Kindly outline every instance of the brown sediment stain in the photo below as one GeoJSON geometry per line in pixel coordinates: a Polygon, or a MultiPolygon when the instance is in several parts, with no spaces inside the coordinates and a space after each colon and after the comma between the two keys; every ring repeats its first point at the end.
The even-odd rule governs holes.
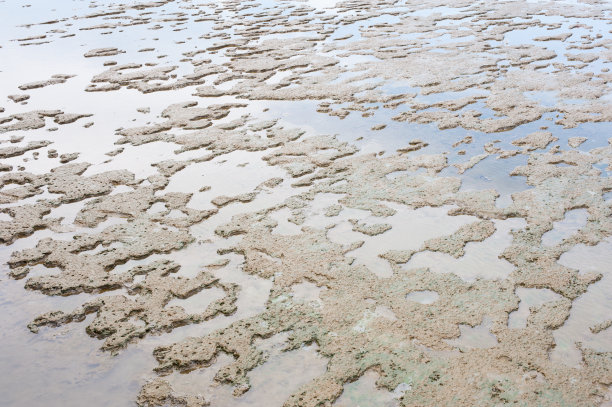
{"type": "Polygon", "coordinates": [[[20,103],[25,101],[29,99],[30,97],[29,95],[25,94],[14,94],[6,96],[9,98],[7,99],[9,99],[16,103],[20,103]]]}
{"type": "Polygon", "coordinates": [[[176,394],[172,389],[169,383],[161,379],[157,378],[146,383],[143,387],[136,401],[138,405],[155,406],[176,405],[180,405],[188,407],[200,407],[209,405],[208,401],[201,395],[192,395],[176,394]]]}
{"type": "Polygon", "coordinates": [[[495,225],[489,220],[485,220],[464,226],[451,235],[447,237],[433,239],[425,242],[424,247],[425,250],[436,251],[447,253],[457,258],[463,256],[466,243],[471,242],[479,242],[491,236],[495,231],[495,225]]]}
{"type": "Polygon", "coordinates": [[[65,153],[67,154],[62,154],[59,156],[60,162],[60,163],[64,164],[77,159],[79,155],[79,153],[65,153]]]}
{"type": "MultiPolygon", "coordinates": [[[[95,317],[87,328],[88,335],[105,340],[102,350],[115,351],[148,334],[166,332],[183,325],[202,322],[215,317],[219,313],[229,315],[236,311],[235,303],[239,289],[237,285],[220,283],[217,278],[208,272],[203,271],[194,278],[169,277],[181,267],[177,264],[167,260],[154,262],[144,266],[135,267],[120,275],[113,281],[107,281],[105,286],[99,286],[95,289],[109,289],[114,284],[126,287],[130,296],[118,295],[101,297],[87,302],[77,309],[67,313],[60,311],[49,312],[38,317],[27,327],[35,333],[42,326],[56,326],[74,321],[82,321],[89,313],[96,313],[95,317]],[[189,314],[182,307],[175,305],[167,306],[171,299],[176,298],[184,299],[212,287],[219,287],[226,293],[225,297],[212,303],[201,313],[189,314]],[[140,282],[133,281],[136,276],[144,276],[144,280],[140,282]],[[141,321],[143,324],[134,324],[132,320],[141,321]]],[[[35,287],[37,283],[33,282],[30,287],[35,287]]]]}
{"type": "Polygon", "coordinates": [[[524,137],[511,142],[514,145],[523,147],[529,151],[546,148],[550,143],[559,140],[555,137],[553,137],[551,132],[541,131],[531,133],[524,137]]]}
{"type": "Polygon", "coordinates": [[[81,118],[93,116],[90,114],[67,114],[60,110],[38,110],[28,112],[15,114],[4,117],[0,117],[0,124],[7,124],[0,127],[0,134],[11,131],[31,130],[45,127],[47,117],[52,118],[56,124],[67,124],[72,123],[81,118]]]}
{"type": "Polygon", "coordinates": [[[607,320],[603,322],[602,322],[591,327],[590,326],[590,330],[593,334],[597,334],[611,327],[612,325],[612,320],[607,320]]]}
{"type": "Polygon", "coordinates": [[[573,148],[577,148],[578,147],[583,143],[587,141],[587,138],[585,137],[570,137],[568,140],[568,145],[573,148]]]}
{"type": "Polygon", "coordinates": [[[53,143],[49,141],[31,141],[27,145],[23,146],[13,146],[0,148],[0,158],[8,158],[21,155],[25,152],[42,148],[53,143]]]}
{"type": "Polygon", "coordinates": [[[101,48],[93,49],[89,51],[84,54],[84,57],[93,57],[112,56],[117,55],[126,52],[113,47],[107,47],[105,48],[101,48]]]}
{"type": "Polygon", "coordinates": [[[371,236],[375,236],[383,233],[391,229],[393,227],[389,224],[384,223],[376,224],[370,224],[360,223],[355,219],[350,219],[349,221],[353,226],[353,231],[359,232],[366,235],[371,236]]]}
{"type": "Polygon", "coordinates": [[[41,81],[32,82],[20,85],[19,84],[19,89],[24,91],[34,89],[45,87],[51,85],[61,84],[65,82],[76,75],[64,74],[56,74],[52,75],[50,79],[41,81]]]}

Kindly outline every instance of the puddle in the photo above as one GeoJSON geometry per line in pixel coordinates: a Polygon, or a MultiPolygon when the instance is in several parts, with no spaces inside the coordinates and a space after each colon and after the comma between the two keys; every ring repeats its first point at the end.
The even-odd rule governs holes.
{"type": "Polygon", "coordinates": [[[450,345],[462,349],[469,349],[480,348],[482,349],[494,347],[498,344],[497,338],[490,331],[490,327],[492,326],[492,322],[489,318],[485,317],[480,325],[473,327],[466,325],[460,325],[459,328],[462,334],[458,338],[444,341],[450,345]]]}
{"type": "MultiPolygon", "coordinates": [[[[173,374],[169,379],[176,391],[189,394],[198,393],[204,395],[210,402],[210,406],[265,406],[276,405],[281,406],[288,397],[317,376],[326,372],[327,360],[319,355],[315,345],[305,346],[297,350],[286,352],[282,352],[278,344],[272,343],[280,339],[273,337],[260,343],[260,347],[268,356],[266,363],[253,369],[250,375],[251,389],[244,395],[240,397],[233,397],[231,387],[214,382],[214,376],[219,369],[231,362],[233,358],[226,354],[221,354],[215,363],[208,368],[199,369],[189,374],[173,374]]],[[[281,335],[282,339],[287,336],[281,335]]]]}
{"type": "Polygon", "coordinates": [[[516,295],[520,298],[519,309],[509,314],[508,327],[513,329],[520,328],[525,328],[527,324],[527,320],[530,314],[530,307],[536,307],[544,304],[547,302],[560,300],[562,297],[550,290],[546,289],[526,288],[520,287],[516,289],[516,295]]]}
{"type": "Polygon", "coordinates": [[[297,302],[303,302],[309,304],[313,304],[317,306],[321,306],[322,302],[320,298],[321,293],[328,289],[325,287],[318,287],[314,284],[309,282],[303,282],[292,286],[293,300],[297,302]]]}
{"type": "Polygon", "coordinates": [[[588,212],[586,209],[576,209],[566,212],[564,220],[554,223],[553,229],[545,233],[542,237],[542,244],[546,246],[553,246],[560,243],[565,239],[570,237],[587,224],[588,212]]]}
{"type": "MultiPolygon", "coordinates": [[[[474,217],[464,216],[448,216],[447,214],[451,207],[430,208],[431,207],[412,210],[400,205],[388,204],[397,211],[395,215],[384,218],[384,222],[393,225],[391,229],[383,234],[371,237],[359,248],[346,254],[356,258],[356,264],[362,264],[379,277],[389,277],[392,272],[388,261],[379,256],[390,250],[403,250],[418,249],[427,240],[439,236],[452,233],[460,227],[471,222],[474,217]]],[[[328,236],[332,241],[343,244],[348,244],[356,241],[365,240],[366,235],[353,231],[349,222],[343,222],[329,231],[328,236]]],[[[376,218],[369,216],[362,220],[368,222],[380,222],[376,218]]]]}
{"type": "Polygon", "coordinates": [[[607,329],[597,334],[593,333],[590,328],[608,320],[612,314],[612,274],[609,267],[612,261],[612,242],[609,238],[595,246],[578,245],[561,256],[559,263],[565,266],[578,269],[581,273],[592,272],[598,272],[603,274],[603,278],[588,288],[587,292],[573,302],[569,318],[565,321],[564,325],[554,332],[556,346],[551,353],[551,359],[573,366],[580,366],[582,358],[576,346],[576,342],[581,342],[584,346],[598,350],[608,352],[612,351],[612,329],[607,329]]]}
{"type": "Polygon", "coordinates": [[[422,291],[417,291],[407,294],[406,299],[410,301],[418,302],[418,303],[426,305],[431,304],[437,301],[439,297],[438,292],[427,290],[422,291]]]}
{"type": "Polygon", "coordinates": [[[502,221],[494,221],[497,230],[493,235],[481,242],[468,242],[465,247],[465,254],[461,257],[455,258],[448,254],[428,251],[417,253],[403,267],[407,269],[412,268],[426,267],[437,273],[454,273],[466,281],[473,281],[478,278],[497,280],[506,278],[514,270],[514,266],[504,259],[498,258],[501,254],[512,242],[511,230],[524,228],[525,222],[521,219],[510,219],[502,221]]]}
{"type": "Polygon", "coordinates": [[[205,289],[185,299],[174,298],[166,304],[165,308],[168,309],[174,306],[182,307],[188,314],[196,314],[203,313],[209,305],[215,301],[225,297],[225,292],[218,288],[214,287],[209,289],[205,289]]]}
{"type": "Polygon", "coordinates": [[[378,373],[371,371],[367,371],[364,375],[354,382],[345,385],[342,395],[336,401],[333,405],[339,407],[379,407],[377,406],[392,407],[399,406],[398,398],[403,394],[401,387],[397,392],[390,392],[384,389],[380,389],[375,385],[378,378],[378,373]]]}

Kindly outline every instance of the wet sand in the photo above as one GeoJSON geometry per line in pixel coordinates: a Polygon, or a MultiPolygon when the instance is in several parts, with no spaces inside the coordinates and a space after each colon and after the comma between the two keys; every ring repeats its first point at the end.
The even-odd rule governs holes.
{"type": "Polygon", "coordinates": [[[0,0],[9,22],[0,26],[0,251],[0,344],[2,406],[67,406],[207,406],[579,406],[612,405],[612,137],[612,14],[609,3],[581,1],[438,2],[344,1],[259,1],[204,3],[165,0],[142,3],[62,2],[51,4],[0,0]]]}

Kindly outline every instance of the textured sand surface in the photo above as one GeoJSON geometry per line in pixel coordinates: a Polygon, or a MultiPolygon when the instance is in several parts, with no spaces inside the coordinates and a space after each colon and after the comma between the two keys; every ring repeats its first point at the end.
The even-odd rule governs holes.
{"type": "Polygon", "coordinates": [[[0,33],[0,183],[0,310],[5,316],[0,324],[1,404],[12,406],[332,406],[612,406],[612,123],[612,6],[598,1],[421,1],[230,1],[203,3],[189,1],[32,3],[0,0],[8,18],[0,33]]]}

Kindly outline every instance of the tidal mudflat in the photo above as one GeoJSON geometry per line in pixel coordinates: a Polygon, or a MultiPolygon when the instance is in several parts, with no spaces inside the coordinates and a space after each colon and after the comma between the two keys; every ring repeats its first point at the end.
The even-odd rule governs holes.
{"type": "Polygon", "coordinates": [[[612,406],[612,5],[605,1],[498,1],[280,0],[201,2],[189,0],[138,2],[0,0],[0,385],[2,406],[524,406],[612,406]]]}

